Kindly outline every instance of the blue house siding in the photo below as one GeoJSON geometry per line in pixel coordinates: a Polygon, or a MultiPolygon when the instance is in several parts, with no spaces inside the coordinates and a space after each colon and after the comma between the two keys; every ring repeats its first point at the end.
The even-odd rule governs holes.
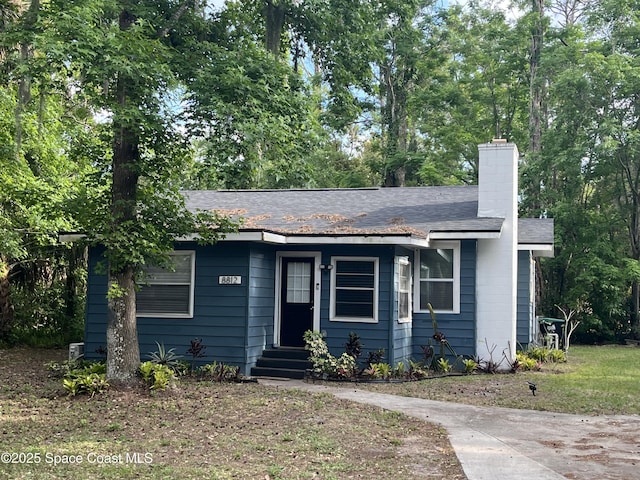
{"type": "Polygon", "coordinates": [[[517,300],[517,328],[516,332],[518,344],[525,348],[529,344],[531,337],[531,319],[533,315],[533,306],[531,302],[531,252],[529,251],[519,251],[518,256],[517,300]]]}
{"type": "MultiPolygon", "coordinates": [[[[244,367],[246,358],[245,349],[247,339],[249,244],[232,244],[222,243],[209,247],[187,243],[178,245],[175,249],[194,250],[196,254],[194,304],[194,318],[138,317],[138,334],[142,361],[146,360],[148,353],[157,350],[156,342],[163,343],[167,349],[174,348],[177,354],[186,355],[192,339],[201,338],[206,349],[200,363],[207,363],[216,360],[244,367]],[[242,275],[242,285],[218,285],[219,275],[242,275]]],[[[107,304],[106,299],[107,276],[94,270],[101,251],[94,248],[90,254],[89,293],[87,307],[85,337],[85,354],[87,358],[100,358],[94,351],[99,347],[106,347],[107,304]]]]}
{"type": "MultiPolygon", "coordinates": [[[[274,337],[276,251],[288,252],[318,250],[317,246],[285,249],[263,244],[221,242],[213,246],[200,246],[194,243],[179,244],[176,248],[196,251],[195,269],[194,318],[138,317],[138,328],[141,356],[144,361],[148,353],[157,350],[156,342],[163,343],[167,349],[174,348],[177,354],[185,355],[192,339],[200,338],[206,347],[205,356],[199,362],[206,363],[216,360],[240,366],[247,374],[264,349],[273,345],[274,337]],[[242,285],[218,285],[220,275],[241,275],[242,285]]],[[[392,363],[408,358],[411,353],[411,323],[401,324],[397,323],[397,291],[394,259],[397,253],[393,247],[352,245],[334,245],[322,249],[322,264],[330,264],[332,256],[375,257],[379,259],[378,294],[378,323],[369,323],[329,321],[331,278],[330,269],[322,270],[320,281],[321,287],[321,330],[326,332],[330,350],[338,356],[342,353],[350,332],[357,332],[364,346],[363,362],[371,351],[385,349],[385,361],[392,363]]],[[[106,300],[107,276],[96,272],[95,266],[101,254],[101,249],[91,249],[85,341],[87,358],[100,358],[95,350],[106,345],[107,304],[106,300]]]]}
{"type": "MultiPolygon", "coordinates": [[[[202,246],[189,242],[177,245],[176,249],[195,251],[194,318],[138,317],[138,330],[141,356],[144,361],[148,353],[157,350],[157,341],[188,359],[187,350],[192,339],[201,338],[206,348],[201,364],[216,360],[240,366],[243,373],[248,374],[265,348],[272,347],[278,332],[274,332],[278,251],[289,256],[304,251],[321,252],[320,262],[326,266],[331,265],[333,256],[378,258],[378,319],[377,323],[330,321],[331,299],[331,269],[323,268],[317,281],[320,286],[320,330],[325,332],[330,351],[335,355],[343,354],[350,332],[357,332],[364,347],[361,359],[363,364],[370,352],[385,349],[384,361],[393,365],[409,358],[421,359],[423,345],[435,344],[431,318],[428,312],[413,313],[411,322],[403,323],[398,322],[398,289],[397,256],[406,256],[415,265],[414,250],[394,246],[349,244],[294,246],[246,242],[224,242],[211,246],[202,246]],[[239,275],[242,279],[241,285],[219,285],[219,275],[239,275]]],[[[442,331],[457,354],[471,356],[476,355],[476,301],[476,267],[477,253],[475,240],[462,240],[460,244],[460,312],[456,314],[437,314],[438,330],[442,331]]],[[[106,348],[107,300],[107,276],[95,269],[104,252],[99,247],[90,250],[85,333],[85,356],[89,359],[102,358],[98,350],[106,348]]],[[[529,341],[531,307],[530,298],[530,252],[522,251],[518,254],[518,288],[517,341],[525,346],[529,341]]]]}
{"type": "Polygon", "coordinates": [[[103,354],[98,352],[98,350],[106,350],[106,342],[107,304],[106,300],[108,285],[107,280],[107,276],[98,271],[98,264],[102,259],[103,249],[97,248],[92,248],[89,253],[87,287],[87,293],[85,315],[85,336],[84,340],[85,344],[84,352],[85,358],[93,360],[100,360],[105,358],[103,354]]]}
{"type": "MultiPolygon", "coordinates": [[[[475,356],[475,346],[476,340],[475,329],[476,307],[476,260],[477,256],[475,240],[461,240],[460,253],[460,313],[456,314],[437,313],[436,317],[439,331],[444,333],[449,343],[458,355],[475,356]]],[[[422,359],[422,346],[432,344],[436,348],[435,342],[432,338],[433,334],[432,319],[427,311],[413,314],[413,358],[422,359]]]]}
{"type": "Polygon", "coordinates": [[[346,245],[333,245],[322,249],[322,264],[330,264],[332,256],[375,257],[379,258],[378,299],[378,323],[330,321],[331,274],[329,270],[323,270],[321,286],[321,307],[320,330],[326,332],[327,344],[332,354],[340,356],[345,350],[344,344],[348,341],[350,331],[358,334],[363,345],[363,352],[360,359],[362,364],[367,359],[369,352],[385,349],[385,361],[389,361],[388,357],[393,348],[390,342],[390,331],[392,319],[393,276],[394,266],[394,248],[384,246],[346,245]]]}
{"type": "Polygon", "coordinates": [[[266,245],[255,244],[250,247],[249,268],[249,291],[247,325],[246,354],[245,362],[246,370],[245,374],[249,374],[250,368],[255,365],[263,350],[273,345],[274,331],[275,285],[275,275],[276,265],[274,248],[266,245]]]}
{"type": "Polygon", "coordinates": [[[246,333],[246,306],[248,270],[248,244],[228,244],[222,243],[209,247],[186,243],[178,245],[175,249],[191,249],[196,251],[194,306],[194,317],[189,319],[169,318],[138,318],[138,330],[142,353],[144,345],[154,350],[156,341],[164,342],[165,346],[175,347],[177,353],[185,355],[192,339],[200,337],[207,348],[201,362],[206,363],[217,360],[236,365],[244,365],[244,348],[246,333]],[[241,275],[242,285],[218,285],[219,275],[241,275]]]}

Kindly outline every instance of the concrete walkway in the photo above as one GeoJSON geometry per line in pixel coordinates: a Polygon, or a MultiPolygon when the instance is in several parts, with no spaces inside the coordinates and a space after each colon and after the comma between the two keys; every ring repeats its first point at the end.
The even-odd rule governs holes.
{"type": "Polygon", "coordinates": [[[554,480],[558,479],[589,480],[625,480],[640,479],[640,416],[598,416],[576,415],[492,407],[482,407],[381,394],[346,386],[340,387],[312,384],[295,380],[259,379],[259,383],[283,388],[293,388],[316,392],[330,393],[340,398],[402,412],[409,416],[436,423],[447,429],[451,444],[469,480],[554,480]]]}

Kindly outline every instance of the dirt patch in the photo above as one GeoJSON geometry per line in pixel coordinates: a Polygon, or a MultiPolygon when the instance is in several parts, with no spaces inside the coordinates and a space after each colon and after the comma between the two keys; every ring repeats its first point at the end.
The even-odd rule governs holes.
{"type": "Polygon", "coordinates": [[[154,395],[141,388],[111,391],[95,397],[67,398],[59,380],[49,375],[46,368],[47,362],[65,360],[67,352],[19,349],[0,351],[0,452],[37,456],[41,461],[36,464],[4,463],[0,471],[0,479],[75,478],[233,478],[270,480],[297,478],[338,479],[347,478],[466,479],[444,432],[440,427],[379,408],[354,404],[329,395],[278,389],[256,384],[219,384],[182,379],[178,388],[154,395]],[[53,466],[44,460],[56,457],[64,458],[79,457],[84,461],[79,464],[63,463],[53,466]]]}

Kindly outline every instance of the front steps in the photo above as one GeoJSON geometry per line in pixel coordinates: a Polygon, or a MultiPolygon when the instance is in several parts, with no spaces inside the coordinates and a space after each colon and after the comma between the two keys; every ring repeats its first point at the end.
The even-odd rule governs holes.
{"type": "Polygon", "coordinates": [[[251,369],[251,376],[262,376],[297,379],[303,379],[305,376],[305,371],[311,368],[311,364],[308,360],[309,352],[302,348],[293,348],[281,347],[279,348],[270,348],[263,351],[262,355],[257,361],[256,366],[251,369]]]}

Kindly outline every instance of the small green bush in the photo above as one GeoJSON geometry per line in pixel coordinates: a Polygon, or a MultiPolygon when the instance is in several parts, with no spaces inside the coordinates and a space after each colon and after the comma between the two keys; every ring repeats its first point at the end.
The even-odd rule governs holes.
{"type": "Polygon", "coordinates": [[[437,364],[438,370],[444,373],[447,373],[451,371],[452,367],[448,359],[444,358],[439,358],[437,362],[437,364]]]}
{"type": "Polygon", "coordinates": [[[528,357],[536,360],[542,363],[546,362],[548,359],[550,350],[546,348],[538,346],[535,346],[528,349],[526,353],[528,357]]]}
{"type": "Polygon", "coordinates": [[[225,381],[232,381],[237,380],[240,376],[240,370],[238,366],[224,364],[223,362],[212,361],[214,362],[199,367],[198,371],[201,375],[214,381],[222,382],[225,381]]]}
{"type": "Polygon", "coordinates": [[[80,394],[89,394],[92,398],[95,394],[104,392],[109,388],[109,384],[106,379],[106,364],[99,362],[81,362],[78,367],[72,362],[67,362],[64,364],[56,366],[50,364],[49,369],[55,372],[62,372],[63,376],[63,387],[67,392],[69,396],[74,396],[80,394]]]}
{"type": "Polygon", "coordinates": [[[405,376],[406,372],[406,367],[404,362],[400,361],[396,364],[396,365],[393,370],[393,376],[397,378],[402,378],[405,376]]]}
{"type": "Polygon", "coordinates": [[[407,374],[410,379],[415,380],[419,380],[428,377],[429,373],[428,368],[423,365],[422,363],[411,360],[409,360],[409,368],[407,374]]]}
{"type": "Polygon", "coordinates": [[[150,361],[156,364],[165,365],[173,369],[179,368],[181,362],[183,357],[175,353],[175,347],[168,350],[165,348],[164,343],[160,343],[156,342],[157,347],[158,345],[158,350],[154,352],[150,352],[148,355],[150,361]]]}
{"type": "Polygon", "coordinates": [[[522,352],[518,352],[516,355],[516,359],[513,365],[513,371],[517,371],[519,370],[523,371],[540,370],[540,361],[536,359],[531,357],[526,353],[522,352]]]}
{"type": "Polygon", "coordinates": [[[553,349],[555,350],[550,350],[548,357],[548,361],[550,362],[557,363],[562,363],[567,361],[566,355],[564,351],[560,350],[557,350],[553,349]]]}
{"type": "Polygon", "coordinates": [[[464,372],[468,374],[470,374],[474,372],[478,369],[479,366],[477,361],[473,359],[463,359],[462,362],[464,368],[464,372]]]}
{"type": "MultiPolygon", "coordinates": [[[[383,379],[387,380],[391,378],[392,374],[395,374],[396,370],[392,369],[392,368],[388,363],[379,363],[373,363],[361,373],[368,377],[374,379],[383,379]]],[[[404,366],[402,366],[402,370],[404,373],[404,366]]]]}
{"type": "Polygon", "coordinates": [[[163,390],[169,387],[176,379],[174,371],[167,365],[155,363],[151,361],[140,363],[139,372],[142,378],[149,386],[151,390],[163,390]]]}

